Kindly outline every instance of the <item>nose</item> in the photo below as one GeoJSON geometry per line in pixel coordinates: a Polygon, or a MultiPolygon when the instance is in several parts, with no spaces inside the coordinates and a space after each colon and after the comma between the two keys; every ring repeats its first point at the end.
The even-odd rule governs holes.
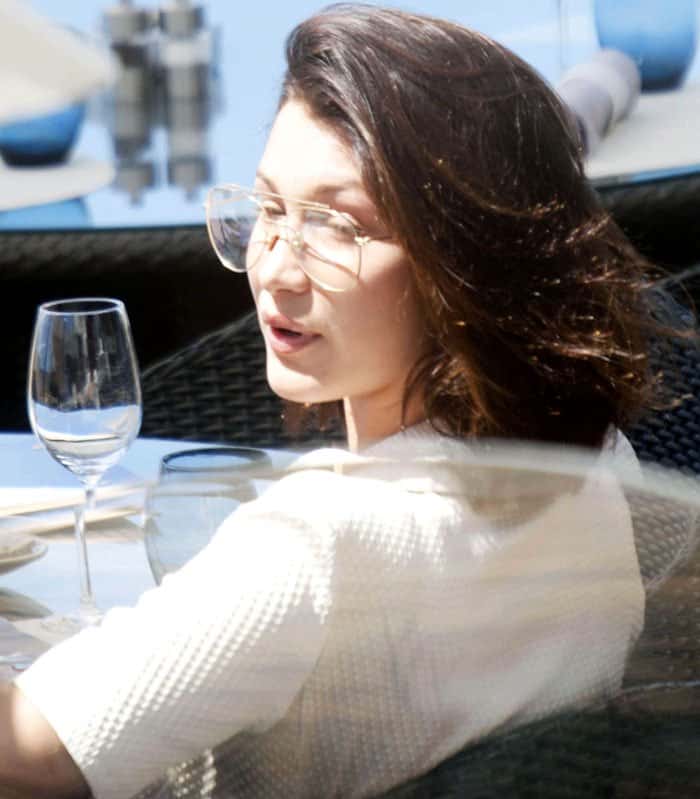
{"type": "Polygon", "coordinates": [[[297,234],[293,229],[280,224],[271,235],[255,268],[260,286],[271,292],[279,290],[286,290],[299,293],[308,290],[311,282],[299,264],[294,242],[297,234]]]}

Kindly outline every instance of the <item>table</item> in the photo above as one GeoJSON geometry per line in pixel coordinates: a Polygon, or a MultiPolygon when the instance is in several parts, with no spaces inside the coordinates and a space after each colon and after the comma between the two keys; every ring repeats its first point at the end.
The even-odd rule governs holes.
{"type": "MultiPolygon", "coordinates": [[[[0,655],[7,656],[17,653],[38,655],[50,645],[46,642],[19,630],[9,620],[21,623],[54,612],[69,612],[77,608],[79,584],[75,544],[70,527],[71,509],[69,505],[62,514],[68,525],[41,539],[49,548],[44,556],[13,571],[0,574],[0,655]]],[[[138,527],[132,520],[122,518],[112,523],[101,522],[96,536],[94,525],[89,525],[89,556],[94,585],[102,607],[133,602],[142,591],[153,585],[138,527]]],[[[71,475],[56,463],[41,449],[31,434],[0,434],[0,512],[0,533],[31,519],[30,515],[9,517],[5,515],[10,509],[10,493],[14,492],[26,502],[32,492],[39,503],[53,490],[55,496],[67,502],[80,500],[80,491],[71,475]]],[[[122,465],[110,470],[112,481],[155,479],[161,455],[181,442],[136,440],[122,465]]],[[[15,673],[10,665],[0,663],[0,681],[11,679],[15,673]]]]}
{"type": "MultiPolygon", "coordinates": [[[[7,516],[13,509],[10,502],[11,494],[25,502],[32,494],[39,506],[49,500],[65,503],[65,509],[51,512],[65,525],[51,533],[41,532],[41,539],[49,546],[46,555],[20,568],[0,575],[0,616],[7,615],[18,619],[29,618],[48,612],[64,613],[76,610],[79,590],[76,549],[72,531],[72,503],[80,501],[82,492],[73,476],[50,458],[32,435],[0,433],[0,530],[23,529],[15,523],[36,520],[37,514],[7,516]]],[[[122,604],[132,604],[142,592],[155,585],[149,566],[143,541],[142,512],[145,487],[156,480],[161,457],[173,451],[195,449],[198,443],[144,438],[135,440],[120,464],[108,471],[98,492],[98,514],[111,504],[131,507],[133,513],[91,523],[88,516],[89,559],[94,590],[99,607],[105,609],[122,604]]],[[[0,625],[0,655],[3,645],[2,629],[0,625]]],[[[43,512],[41,520],[53,518],[43,512]]],[[[34,535],[40,535],[35,526],[34,535]]]]}
{"type": "MultiPolygon", "coordinates": [[[[3,622],[3,617],[15,621],[20,628],[49,642],[53,640],[35,621],[42,616],[75,612],[78,605],[79,583],[76,547],[73,532],[73,507],[84,498],[76,478],[54,461],[31,434],[0,433],[0,532],[29,534],[48,546],[46,554],[14,570],[3,573],[0,560],[0,655],[18,650],[16,629],[3,622]]],[[[162,457],[166,454],[216,445],[165,439],[138,438],[118,465],[107,471],[97,490],[97,508],[87,516],[88,552],[93,588],[98,606],[104,610],[117,606],[133,604],[142,593],[155,585],[144,542],[146,490],[156,482],[162,457]]],[[[247,499],[261,492],[272,478],[296,455],[292,452],[267,450],[268,458],[261,465],[260,479],[245,483],[247,499]]],[[[35,641],[24,641],[21,650],[40,651],[44,645],[35,641]]],[[[193,537],[187,544],[189,549],[175,551],[178,560],[185,551],[194,554],[198,541],[193,537]]],[[[228,500],[221,505],[229,514],[232,503],[228,500]]]]}

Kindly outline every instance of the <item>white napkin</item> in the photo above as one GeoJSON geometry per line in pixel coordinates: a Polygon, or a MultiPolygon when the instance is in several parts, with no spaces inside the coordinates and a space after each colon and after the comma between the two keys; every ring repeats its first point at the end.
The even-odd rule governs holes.
{"type": "Polygon", "coordinates": [[[31,9],[28,3],[15,0],[0,0],[0,124],[36,116],[54,111],[87,97],[95,91],[109,85],[115,80],[118,70],[117,62],[108,50],[98,48],[69,30],[55,25],[31,9]]]}
{"type": "MultiPolygon", "coordinates": [[[[101,503],[96,507],[86,510],[85,515],[85,523],[90,534],[106,529],[108,533],[119,538],[132,537],[134,532],[133,525],[118,520],[131,516],[137,516],[145,511],[146,490],[139,490],[134,493],[101,503]]],[[[54,533],[61,531],[72,531],[75,523],[74,507],[62,508],[40,509],[36,511],[26,510],[22,513],[0,518],[0,536],[4,533],[28,534],[35,536],[54,533]]]]}
{"type": "MultiPolygon", "coordinates": [[[[4,516],[63,509],[71,509],[85,501],[84,490],[80,487],[26,486],[0,486],[0,530],[4,525],[4,516]]],[[[119,500],[131,507],[139,503],[135,498],[144,493],[144,484],[139,482],[98,486],[95,499],[99,505],[108,500],[119,500]]]]}

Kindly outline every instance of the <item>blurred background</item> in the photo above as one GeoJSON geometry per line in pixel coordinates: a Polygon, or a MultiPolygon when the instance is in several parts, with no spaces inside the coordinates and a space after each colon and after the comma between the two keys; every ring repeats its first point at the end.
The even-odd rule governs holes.
{"type": "MultiPolygon", "coordinates": [[[[33,0],[32,7],[54,21],[97,38],[120,55],[125,72],[111,94],[92,97],[72,151],[75,156],[86,155],[115,163],[115,183],[85,198],[87,222],[96,227],[201,224],[203,189],[212,182],[250,183],[274,113],[284,64],[283,40],[295,24],[327,4],[308,0],[235,5],[225,0],[209,0],[203,3],[64,3],[57,0],[33,0]],[[199,80],[167,82],[174,63],[200,66],[206,71],[199,80]],[[197,10],[190,22],[178,25],[177,8],[197,10]],[[158,25],[157,12],[166,13],[158,25]],[[168,9],[176,22],[168,23],[168,9]]],[[[503,42],[535,66],[553,84],[567,67],[584,60],[598,48],[592,4],[589,0],[534,0],[524,5],[516,0],[466,3],[455,0],[428,0],[410,3],[382,3],[446,17],[475,28],[503,42]]],[[[2,229],[38,225],[39,213],[9,219],[0,217],[2,229]]],[[[40,219],[43,226],[59,228],[75,224],[74,216],[51,213],[40,219]]]]}

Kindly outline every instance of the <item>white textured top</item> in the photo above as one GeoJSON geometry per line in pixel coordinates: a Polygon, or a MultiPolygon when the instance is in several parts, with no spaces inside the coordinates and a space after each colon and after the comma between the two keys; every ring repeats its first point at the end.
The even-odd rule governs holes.
{"type": "Polygon", "coordinates": [[[421,424],[355,455],[319,450],[255,501],[242,505],[221,527],[208,547],[130,609],[112,609],[101,624],[53,648],[17,679],[18,685],[37,704],[81,768],[97,799],[124,799],[169,773],[169,780],[144,792],[149,796],[286,797],[373,795],[424,771],[474,738],[607,695],[619,687],[628,648],[641,629],[644,600],[626,503],[602,456],[583,482],[521,479],[516,471],[477,469],[465,443],[445,439],[421,424]],[[218,744],[191,768],[171,768],[218,744]],[[340,469],[321,468],[340,457],[346,464],[340,469]],[[560,494],[542,503],[543,488],[560,494]]]}

